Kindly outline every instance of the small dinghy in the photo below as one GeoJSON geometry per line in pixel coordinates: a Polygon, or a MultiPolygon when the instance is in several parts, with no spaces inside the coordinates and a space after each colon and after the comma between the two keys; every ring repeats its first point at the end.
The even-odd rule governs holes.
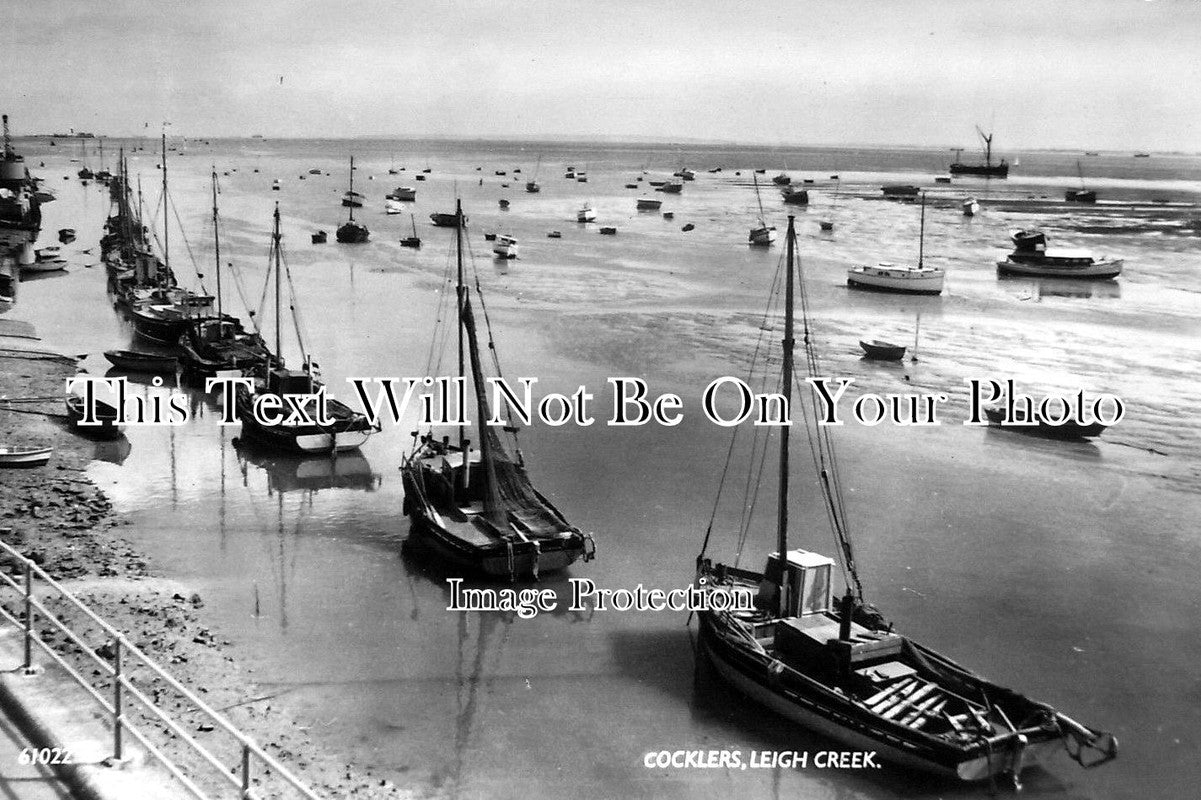
{"type": "Polygon", "coordinates": [[[125,427],[117,422],[119,416],[117,408],[99,399],[93,399],[96,410],[94,422],[85,423],[86,413],[86,403],[84,398],[76,395],[69,395],[66,399],[67,416],[70,423],[77,432],[98,439],[114,439],[120,436],[125,427]]]}
{"type": "Polygon", "coordinates": [[[865,352],[865,358],[873,360],[892,361],[899,361],[903,359],[907,348],[903,345],[898,345],[880,340],[874,340],[868,341],[862,341],[858,342],[865,352]]]}
{"type": "Polygon", "coordinates": [[[105,358],[117,368],[135,372],[162,373],[172,373],[176,371],[178,364],[178,359],[174,356],[154,354],[124,350],[108,350],[104,352],[105,358]]]}
{"type": "Polygon", "coordinates": [[[983,408],[984,412],[991,426],[1039,437],[1066,440],[1080,440],[1099,436],[1108,426],[1099,422],[1084,423],[1070,418],[1058,423],[1044,419],[1036,412],[1032,413],[1033,421],[1029,423],[1022,408],[1014,408],[1013,419],[1009,418],[1004,405],[994,405],[983,408]]]}
{"type": "Polygon", "coordinates": [[[52,448],[36,448],[0,445],[0,468],[29,468],[41,466],[47,463],[52,453],[52,448]]]}

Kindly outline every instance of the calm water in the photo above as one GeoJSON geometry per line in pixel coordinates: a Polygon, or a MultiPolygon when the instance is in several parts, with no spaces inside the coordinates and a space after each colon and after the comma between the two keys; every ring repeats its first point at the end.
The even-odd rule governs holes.
{"type": "MultiPolygon", "coordinates": [[[[750,169],[813,178],[811,206],[796,212],[817,337],[827,374],[856,378],[855,391],[951,393],[943,426],[921,429],[849,427],[838,434],[847,499],[868,595],[905,633],[1121,739],[1120,760],[1090,773],[1063,758],[1026,776],[1027,795],[1093,798],[1186,795],[1201,779],[1195,730],[1201,719],[1196,589],[1201,433],[1194,410],[1201,284],[1198,240],[1176,227],[1194,211],[1146,204],[1152,197],[1187,204],[1201,196],[1201,158],[1111,154],[1085,159],[1081,170],[1104,201],[1096,210],[1013,204],[1079,186],[1075,153],[1024,153],[1010,181],[932,186],[947,151],[796,150],[418,142],[243,142],[188,145],[170,162],[172,194],[191,249],[212,288],[208,172],[214,162],[222,176],[223,256],[237,264],[246,297],[259,304],[273,203],[282,204],[285,244],[311,351],[335,393],[347,376],[423,375],[454,232],[429,226],[430,211],[450,211],[457,191],[471,220],[469,238],[508,376],[538,376],[540,390],[569,392],[584,383],[607,413],[606,376],[632,374],[684,397],[686,422],[678,428],[533,427],[522,434],[534,481],[579,526],[596,534],[599,560],[571,570],[609,588],[686,585],[709,513],[729,435],[700,417],[699,393],[713,377],[743,372],[783,244],[765,252],[744,245],[757,210],[750,169]],[[1080,389],[1123,397],[1129,416],[1094,444],[1058,444],[962,426],[966,379],[1011,377],[1032,394],[1080,389]],[[844,270],[857,262],[917,258],[919,209],[875,199],[881,182],[918,182],[936,189],[926,215],[925,258],[949,271],[943,297],[912,299],[847,293],[844,270]],[[1125,255],[1127,271],[1116,284],[998,281],[993,263],[1008,250],[1008,230],[1036,224],[1056,243],[1125,255]],[[373,241],[363,246],[309,245],[309,232],[337,228],[351,151],[373,241]],[[674,218],[634,210],[636,175],[662,178],[685,162],[701,174],[680,196],[656,195],[674,218]],[[858,339],[877,335],[911,343],[920,312],[919,361],[887,366],[859,360],[858,339]],[[383,193],[398,185],[415,186],[420,252],[398,247],[410,217],[382,214],[383,193]],[[484,231],[518,236],[521,259],[494,263],[484,231]],[[576,208],[589,199],[615,238],[574,222],[576,208]],[[983,215],[967,220],[954,207],[968,192],[986,202],[983,215]],[[563,179],[566,164],[588,171],[587,185],[563,179]],[[823,217],[836,220],[832,235],[817,231],[823,217]],[[536,172],[542,193],[522,191],[536,172]]],[[[400,549],[407,534],[397,468],[413,423],[387,427],[352,458],[301,462],[242,451],[202,398],[194,398],[195,422],[181,429],[131,429],[128,447],[100,451],[92,473],[134,523],[127,531],[173,576],[192,583],[257,676],[308,722],[321,745],[424,797],[696,797],[928,797],[987,796],[987,790],[932,785],[894,771],[648,771],[642,755],[660,749],[822,750],[826,745],[741,702],[696,664],[682,613],[559,613],[522,621],[505,615],[448,613],[444,577],[400,549]]],[[[45,208],[45,229],[78,228],[70,273],[22,283],[16,312],[67,352],[88,352],[91,372],[107,369],[99,351],[129,345],[132,333],[107,306],[96,244],[108,205],[105,191],[63,179],[78,151],[22,147],[60,199],[45,208]]],[[[803,471],[795,498],[796,544],[833,553],[820,506],[803,471]]],[[[141,174],[147,207],[158,199],[154,157],[140,152],[130,168],[141,174]]],[[[759,566],[773,538],[766,515],[744,561],[759,566]]],[[[172,264],[183,278],[192,274],[183,238],[172,228],[172,264]]],[[[765,212],[782,233],[786,220],[775,189],[762,189],[765,212]]],[[[713,554],[728,558],[734,538],[717,530],[713,554]]]]}

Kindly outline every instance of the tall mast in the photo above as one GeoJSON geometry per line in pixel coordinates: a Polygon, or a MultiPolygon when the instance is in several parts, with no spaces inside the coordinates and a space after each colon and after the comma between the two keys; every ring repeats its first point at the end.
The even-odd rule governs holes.
{"type": "Polygon", "coordinates": [[[164,259],[164,263],[167,269],[170,270],[169,254],[169,213],[167,189],[168,179],[168,173],[165,140],[165,130],[161,136],[162,155],[161,156],[162,178],[164,234],[163,241],[164,259]]]}
{"type": "Polygon", "coordinates": [[[280,253],[281,241],[279,203],[275,203],[274,218],[273,242],[274,256],[275,284],[275,355],[277,366],[283,367],[281,340],[281,258],[280,253]]]}
{"type": "Polygon", "coordinates": [[[6,160],[11,159],[13,152],[11,146],[8,118],[8,114],[2,115],[3,129],[3,140],[4,156],[6,160]]]}
{"type": "Polygon", "coordinates": [[[759,189],[757,182],[757,178],[754,173],[752,173],[756,194],[757,201],[759,209],[759,218],[762,225],[764,213],[763,211],[759,189]]]}
{"type": "Polygon", "coordinates": [[[214,246],[216,277],[216,294],[218,315],[218,320],[223,319],[221,276],[220,255],[220,244],[218,224],[217,185],[217,173],[213,164],[211,173],[212,189],[212,213],[214,237],[214,246]]]}
{"type": "MultiPolygon", "coordinates": [[[[794,216],[790,214],[787,235],[787,267],[785,302],[785,326],[783,343],[783,364],[782,379],[785,402],[784,407],[791,416],[794,346],[794,279],[795,239],[794,216]]],[[[777,546],[781,562],[787,558],[787,547],[789,472],[789,426],[784,424],[781,428],[779,472],[778,519],[777,546]]],[[[787,598],[780,596],[781,608],[788,608],[787,598]]],[[[781,596],[791,588],[781,585],[781,596]]]]}
{"type": "MultiPolygon", "coordinates": [[[[460,378],[465,378],[464,343],[464,312],[466,295],[463,277],[462,228],[462,222],[461,199],[456,198],[456,238],[457,272],[456,297],[457,309],[458,355],[458,374],[460,378]]],[[[460,446],[466,460],[465,446],[466,434],[464,427],[460,425],[460,446]]],[[[481,419],[481,431],[483,422],[481,419]]]]}
{"type": "Polygon", "coordinates": [[[354,203],[355,201],[353,191],[354,161],[353,155],[350,155],[350,162],[349,196],[348,198],[349,204],[349,221],[354,222],[354,203]]]}
{"type": "Polygon", "coordinates": [[[917,266],[920,270],[923,266],[924,248],[924,221],[925,199],[925,193],[923,192],[921,196],[921,214],[920,221],[919,244],[919,257],[917,266]]]}

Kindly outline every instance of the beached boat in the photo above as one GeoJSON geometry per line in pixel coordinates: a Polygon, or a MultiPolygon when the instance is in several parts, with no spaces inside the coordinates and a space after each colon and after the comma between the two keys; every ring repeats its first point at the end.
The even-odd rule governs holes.
{"type": "Polygon", "coordinates": [[[659,210],[663,201],[647,197],[637,198],[636,204],[637,210],[659,210]]]}
{"type": "Polygon", "coordinates": [[[1047,249],[1045,235],[1041,230],[1029,229],[1012,232],[1011,236],[1015,249],[1002,261],[997,262],[998,274],[1032,277],[1068,278],[1102,280],[1115,278],[1123,271],[1124,259],[1105,256],[1094,256],[1089,250],[1061,248],[1047,249]]]}
{"type": "Polygon", "coordinates": [[[865,358],[873,360],[892,361],[898,361],[902,360],[906,351],[906,346],[875,339],[868,341],[860,340],[859,344],[865,353],[865,358]]]}
{"type": "Polygon", "coordinates": [[[87,403],[84,397],[72,394],[67,396],[65,400],[68,421],[74,430],[89,437],[103,440],[114,439],[122,435],[125,426],[118,423],[119,415],[117,408],[98,398],[93,398],[94,416],[89,417],[87,403]]]}
{"type": "Polygon", "coordinates": [[[31,468],[41,466],[48,462],[53,451],[51,447],[38,448],[7,445],[0,445],[0,468],[31,468]]]}
{"type": "Polygon", "coordinates": [[[779,186],[786,186],[791,184],[791,177],[784,172],[780,173],[772,178],[773,183],[779,186]]]}
{"type": "Polygon", "coordinates": [[[1070,440],[1098,437],[1108,426],[1098,422],[1082,423],[1076,419],[1068,418],[1058,423],[1043,418],[1034,410],[1028,422],[1025,410],[1020,407],[1015,407],[1011,418],[1003,403],[984,406],[983,411],[991,426],[1039,437],[1070,440]]]}
{"type": "Polygon", "coordinates": [[[402,202],[411,202],[416,200],[417,189],[413,187],[403,186],[398,186],[386,195],[386,199],[402,202]]]}
{"type": "Polygon", "coordinates": [[[595,222],[597,218],[597,215],[595,210],[590,203],[585,203],[577,212],[577,223],[586,223],[595,222]]]}
{"type": "Polygon", "coordinates": [[[748,244],[754,246],[769,246],[777,240],[777,231],[775,226],[766,225],[757,178],[754,174],[753,180],[759,213],[757,220],[758,225],[750,229],[748,237],[748,244]]]}
{"type": "Polygon", "coordinates": [[[969,164],[961,162],[957,156],[956,161],[951,164],[949,168],[951,175],[970,175],[988,177],[1007,178],[1009,170],[1009,164],[1003,159],[998,163],[994,164],[991,159],[991,148],[993,137],[992,133],[986,134],[977,126],[976,130],[984,145],[985,160],[983,164],[979,163],[969,164]]]}
{"type": "Polygon", "coordinates": [[[74,241],[76,237],[76,231],[72,228],[63,228],[58,231],[58,237],[60,242],[65,244],[74,241]]]}
{"type": "MultiPolygon", "coordinates": [[[[469,376],[479,440],[471,442],[467,427],[457,428],[457,442],[428,431],[415,438],[414,450],[404,458],[401,468],[404,491],[404,511],[411,519],[410,538],[451,569],[506,580],[532,578],[565,568],[578,559],[590,560],[596,551],[591,537],[568,522],[561,512],[532,485],[516,442],[517,425],[498,427],[481,423],[493,417],[480,350],[486,345],[499,372],[490,324],[484,318],[487,342],[481,343],[468,282],[465,275],[462,230],[456,232],[457,278],[455,323],[459,329],[461,379],[469,376]],[[509,447],[501,440],[502,432],[510,438],[509,447]]],[[[433,341],[453,339],[436,330],[433,341]]],[[[511,414],[513,409],[496,409],[497,416],[511,414]]],[[[477,281],[474,292],[482,292],[477,281]]]]}
{"type": "Polygon", "coordinates": [[[782,192],[782,199],[785,204],[796,205],[808,205],[809,201],[809,195],[807,190],[801,189],[789,188],[782,192]]]}
{"type": "MultiPolygon", "coordinates": [[[[966,781],[983,781],[1009,776],[1017,786],[1023,769],[1066,748],[1082,765],[1093,766],[1116,757],[1118,744],[1111,734],[1080,724],[1050,706],[992,682],[899,632],[868,602],[856,564],[830,430],[807,413],[805,423],[816,469],[815,488],[822,496],[841,561],[790,544],[789,496],[792,473],[789,426],[778,426],[779,458],[775,551],[768,554],[763,572],[717,563],[708,556],[713,525],[705,532],[693,586],[698,593],[699,646],[720,679],[758,705],[845,748],[875,753],[880,762],[966,781]],[[835,597],[836,567],[841,567],[846,593],[835,597]]],[[[805,295],[803,272],[794,266],[795,226],[789,217],[787,271],[784,283],[783,357],[779,389],[785,410],[792,408],[795,342],[802,341],[810,378],[822,378],[809,319],[804,319],[805,338],[797,339],[794,307],[796,294],[805,295]]],[[[743,494],[738,492],[738,511],[745,519],[737,544],[738,553],[754,541],[752,524],[746,524],[743,494]]],[[[813,747],[806,737],[795,744],[796,750],[813,747]]],[[[771,356],[763,352],[764,361],[751,366],[761,372],[771,356]]],[[[722,498],[720,494],[712,516],[716,521],[722,498]]],[[[732,445],[725,469],[737,455],[732,445]]],[[[767,452],[767,441],[755,442],[767,452]]]]}
{"type": "Polygon", "coordinates": [[[178,366],[178,360],[176,356],[117,349],[104,351],[104,357],[112,364],[119,369],[132,372],[159,373],[174,373],[178,366]]]}
{"type": "MultiPolygon", "coordinates": [[[[315,374],[316,366],[300,338],[301,328],[296,326],[298,344],[304,360],[302,370],[288,370],[282,355],[282,280],[287,267],[283,266],[279,205],[274,210],[270,267],[273,271],[275,340],[272,363],[264,376],[256,376],[253,392],[242,386],[237,387],[236,411],[242,426],[242,435],[266,447],[286,452],[329,453],[356,449],[377,429],[363,414],[353,410],[338,400],[321,395],[324,405],[320,403],[316,394],[323,386],[315,374]],[[288,411],[272,424],[254,411],[265,395],[273,396],[279,407],[288,411]],[[290,413],[295,409],[302,409],[304,414],[290,413]]],[[[297,304],[295,288],[288,271],[290,301],[288,305],[295,317],[297,304]]]]}
{"type": "Polygon", "coordinates": [[[411,213],[411,222],[413,235],[409,237],[400,238],[400,246],[417,249],[421,248],[421,240],[417,234],[415,223],[415,216],[411,213]]]}
{"type": "Polygon", "coordinates": [[[69,263],[62,255],[61,248],[55,244],[34,250],[34,258],[32,262],[19,264],[21,273],[51,272],[65,269],[69,263]]]}
{"type": "Polygon", "coordinates": [[[518,243],[517,239],[511,236],[501,234],[496,236],[492,249],[495,256],[504,259],[514,259],[518,257],[518,243]]]}
{"type": "MultiPolygon", "coordinates": [[[[656,191],[671,194],[680,194],[683,189],[683,183],[679,181],[665,181],[656,187],[656,191]]],[[[655,182],[651,182],[651,186],[655,186],[655,182]]]]}
{"type": "Polygon", "coordinates": [[[349,189],[343,199],[343,205],[349,207],[349,214],[348,221],[337,228],[336,233],[336,241],[340,243],[366,243],[369,238],[369,231],[366,226],[356,222],[354,218],[354,209],[362,205],[362,203],[346,202],[348,196],[358,195],[353,191],[354,181],[354,155],[350,156],[349,189]]]}
{"type": "MultiPolygon", "coordinates": [[[[436,212],[429,215],[433,224],[438,227],[443,227],[456,228],[460,227],[460,216],[456,213],[440,213],[436,212]]],[[[469,220],[465,217],[461,217],[462,225],[466,225],[469,220]]]]}
{"type": "Polygon", "coordinates": [[[617,227],[606,226],[598,228],[601,235],[617,235],[617,227]]]}
{"type": "Polygon", "coordinates": [[[972,217],[979,213],[980,206],[978,201],[972,197],[968,197],[961,202],[961,209],[963,216],[972,217]]]}
{"type": "Polygon", "coordinates": [[[885,262],[874,265],[864,265],[854,267],[848,271],[847,283],[850,288],[891,293],[920,294],[936,295],[941,293],[944,286],[945,270],[924,266],[924,235],[925,195],[922,193],[920,232],[919,230],[919,253],[917,264],[913,266],[906,266],[885,262]]]}
{"type": "Polygon", "coordinates": [[[327,232],[322,229],[311,234],[311,244],[322,244],[327,243],[328,237],[327,232]]]}
{"type": "Polygon", "coordinates": [[[1097,200],[1097,196],[1095,190],[1088,190],[1085,185],[1083,175],[1081,162],[1077,159],[1077,167],[1082,187],[1078,190],[1069,190],[1065,191],[1065,201],[1070,202],[1090,204],[1095,204],[1097,200]]]}
{"type": "Polygon", "coordinates": [[[895,199],[912,199],[916,198],[920,195],[921,191],[919,187],[908,184],[891,184],[880,187],[884,197],[895,199]]]}

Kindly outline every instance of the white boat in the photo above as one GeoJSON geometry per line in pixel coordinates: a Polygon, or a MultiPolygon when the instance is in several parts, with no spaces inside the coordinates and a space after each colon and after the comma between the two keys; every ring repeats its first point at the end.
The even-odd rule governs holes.
{"type": "Polygon", "coordinates": [[[404,207],[400,202],[391,198],[385,198],[385,213],[391,215],[403,213],[404,207]]]}
{"type": "Polygon", "coordinates": [[[0,467],[34,467],[43,465],[48,462],[52,452],[52,448],[35,448],[4,446],[0,446],[0,467]]]}
{"type": "Polygon", "coordinates": [[[974,217],[979,211],[980,207],[978,202],[975,198],[969,197],[964,200],[961,205],[963,215],[967,217],[974,217]]]}
{"type": "Polygon", "coordinates": [[[518,257],[518,242],[516,238],[506,235],[497,235],[493,245],[493,252],[498,258],[509,259],[514,259],[518,257]]]}
{"type": "Polygon", "coordinates": [[[1124,259],[1105,256],[1094,256],[1089,250],[1061,248],[1046,249],[1046,234],[1037,230],[1019,230],[1010,234],[1016,249],[1003,261],[997,262],[998,273],[1017,276],[1065,278],[1103,280],[1116,278],[1123,270],[1124,259]]]}
{"type": "Polygon", "coordinates": [[[759,211],[758,226],[750,229],[748,239],[748,244],[754,246],[769,246],[777,240],[777,229],[773,226],[768,226],[765,221],[757,179],[753,176],[754,184],[759,211]]]}
{"type": "Polygon", "coordinates": [[[416,200],[417,189],[412,187],[402,186],[396,188],[385,197],[389,199],[402,202],[410,202],[416,200]]]}
{"type": "Polygon", "coordinates": [[[577,222],[584,223],[595,222],[597,218],[596,212],[593,208],[590,203],[586,203],[577,213],[577,222]]]}
{"type": "Polygon", "coordinates": [[[921,226],[919,236],[919,256],[916,266],[901,265],[885,262],[874,265],[856,266],[848,271],[847,282],[849,287],[857,289],[894,293],[939,295],[944,290],[945,270],[924,266],[924,218],[925,196],[923,192],[922,203],[921,226]]]}

